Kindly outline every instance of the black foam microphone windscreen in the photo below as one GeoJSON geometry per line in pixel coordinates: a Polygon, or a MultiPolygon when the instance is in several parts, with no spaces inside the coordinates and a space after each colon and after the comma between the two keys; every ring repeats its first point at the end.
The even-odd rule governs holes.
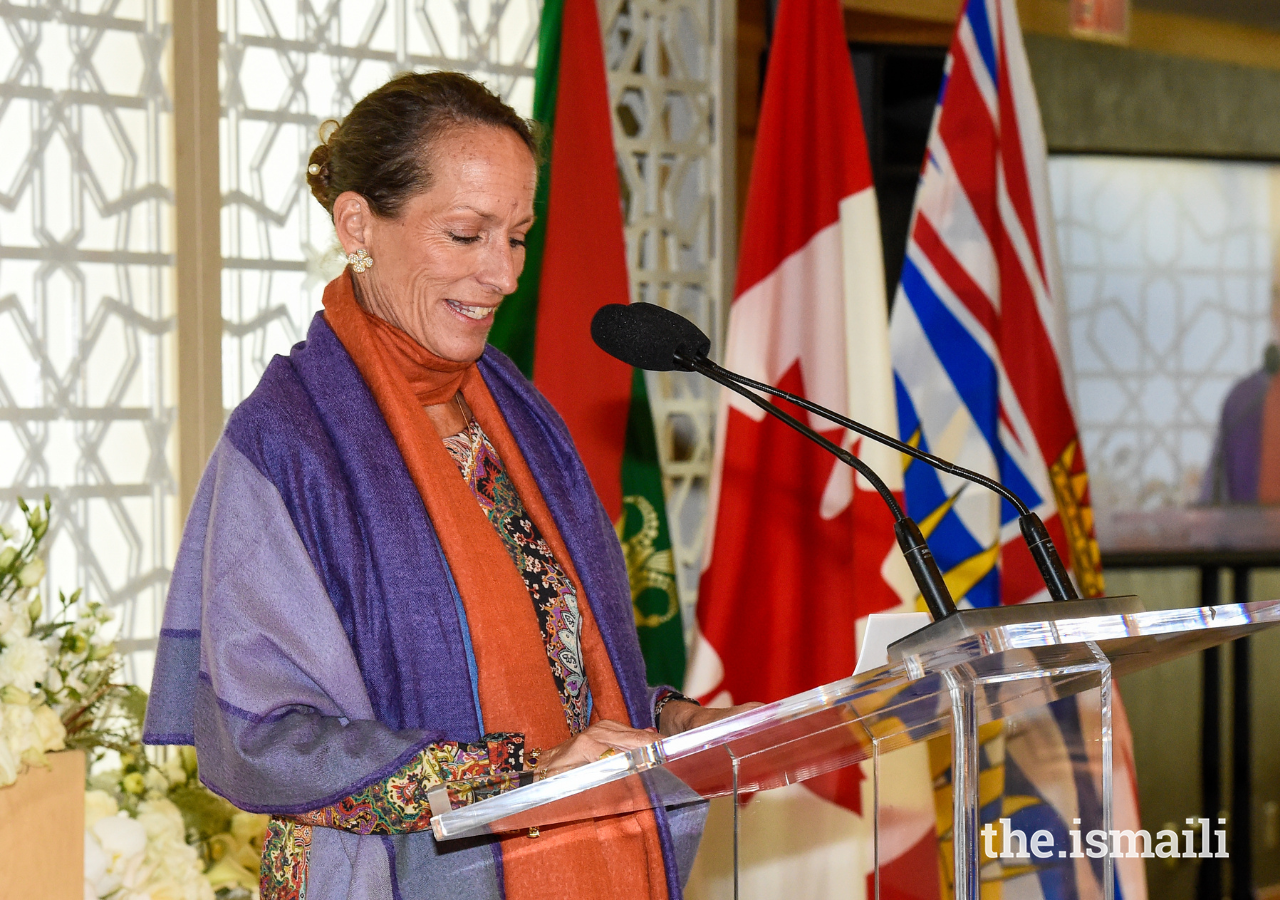
{"type": "Polygon", "coordinates": [[[592,339],[603,351],[628,364],[648,371],[667,371],[688,368],[676,361],[677,354],[690,358],[706,356],[711,346],[710,339],[692,322],[676,313],[651,303],[639,302],[628,304],[611,304],[601,307],[593,317],[591,325],[592,339]]]}

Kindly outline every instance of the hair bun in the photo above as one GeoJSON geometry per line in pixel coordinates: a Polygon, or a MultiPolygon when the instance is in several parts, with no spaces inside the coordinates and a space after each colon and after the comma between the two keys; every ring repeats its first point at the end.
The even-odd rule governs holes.
{"type": "Polygon", "coordinates": [[[330,164],[331,151],[328,143],[321,143],[311,153],[306,171],[306,179],[312,194],[319,203],[327,210],[331,208],[330,187],[330,164]]]}

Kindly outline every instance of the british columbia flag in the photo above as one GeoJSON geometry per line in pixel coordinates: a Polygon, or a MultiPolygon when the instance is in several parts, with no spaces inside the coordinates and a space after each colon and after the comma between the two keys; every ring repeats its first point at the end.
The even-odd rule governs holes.
{"type": "MultiPolygon", "coordinates": [[[[949,57],[916,202],[905,262],[890,327],[901,433],[935,453],[1003,481],[1041,515],[1059,547],[1066,551],[1084,594],[1102,593],[1086,473],[1060,363],[1067,360],[1060,322],[1058,273],[1046,179],[1044,138],[1014,5],[1006,0],[970,0],[959,21],[949,57]]],[[[1044,586],[1018,535],[1016,509],[985,491],[964,489],[965,482],[916,463],[907,469],[906,490],[912,517],[931,526],[930,542],[954,592],[976,606],[1023,602],[1043,593],[1044,586]]]]}
{"type": "MultiPolygon", "coordinates": [[[[1014,0],[966,0],[953,37],[916,200],[905,261],[891,316],[890,339],[900,432],[904,440],[1004,482],[1041,516],[1086,596],[1102,595],[1103,584],[1084,460],[1064,374],[1069,360],[1046,170],[1046,145],[1014,0]]],[[[977,607],[1046,599],[1045,587],[1019,535],[1016,509],[995,495],[916,462],[906,467],[904,481],[908,513],[919,522],[955,596],[977,607]]],[[[998,754],[1002,788],[983,818],[1010,815],[1014,827],[1066,832],[1068,822],[1097,809],[1096,776],[1100,762],[1083,739],[1090,716],[1087,701],[1055,704],[1050,741],[1009,741],[998,754]],[[1063,783],[1082,786],[1065,793],[1063,783]]],[[[1097,873],[1078,863],[1005,871],[1005,897],[1083,897],[1097,873]]],[[[1122,708],[1116,708],[1115,828],[1138,828],[1131,742],[1122,708]]],[[[1117,860],[1119,895],[1132,900],[1146,896],[1141,860],[1117,860]]]]}

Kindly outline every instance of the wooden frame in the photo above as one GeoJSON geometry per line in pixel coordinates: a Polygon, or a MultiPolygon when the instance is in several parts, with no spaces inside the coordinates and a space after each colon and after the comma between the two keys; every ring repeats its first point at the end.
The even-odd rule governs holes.
{"type": "Polygon", "coordinates": [[[223,427],[221,348],[222,344],[219,140],[218,33],[216,4],[205,0],[172,0],[173,44],[174,210],[175,286],[178,345],[176,355],[177,454],[179,522],[185,520],[205,465],[223,427]]]}
{"type": "MultiPolygon", "coordinates": [[[[1127,46],[1132,49],[1268,69],[1280,69],[1280,33],[1214,19],[1133,8],[1130,15],[1130,32],[1127,46]]],[[[884,42],[947,43],[960,7],[960,0],[843,0],[848,15],[876,17],[864,20],[873,33],[856,35],[858,40],[884,42]],[[896,40],[891,36],[896,33],[904,35],[904,39],[896,40]]],[[[1019,13],[1024,30],[1029,33],[1060,37],[1073,37],[1069,29],[1068,0],[1018,0],[1019,13]]],[[[856,27],[857,17],[849,21],[856,27]]]]}

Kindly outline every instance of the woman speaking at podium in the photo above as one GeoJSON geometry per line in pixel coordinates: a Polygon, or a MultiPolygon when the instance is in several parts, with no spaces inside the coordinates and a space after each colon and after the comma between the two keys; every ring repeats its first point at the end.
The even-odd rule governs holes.
{"type": "Polygon", "coordinates": [[[238,807],[272,815],[262,861],[262,898],[580,898],[584,900],[679,897],[700,833],[702,810],[642,811],[485,840],[437,844],[429,831],[428,789],[452,782],[451,803],[472,802],[478,792],[463,780],[535,768],[553,773],[719,718],[667,689],[646,686],[622,553],[561,418],[505,357],[485,344],[495,309],[517,284],[534,215],[537,146],[526,122],[480,84],[458,73],[404,74],[366,96],[312,153],[306,174],[312,193],[331,215],[349,267],[329,285],[305,341],[270,363],[257,389],[233,413],[207,467],[186,525],[166,608],[146,732],[148,743],[195,743],[203,781],[238,807]]]}

